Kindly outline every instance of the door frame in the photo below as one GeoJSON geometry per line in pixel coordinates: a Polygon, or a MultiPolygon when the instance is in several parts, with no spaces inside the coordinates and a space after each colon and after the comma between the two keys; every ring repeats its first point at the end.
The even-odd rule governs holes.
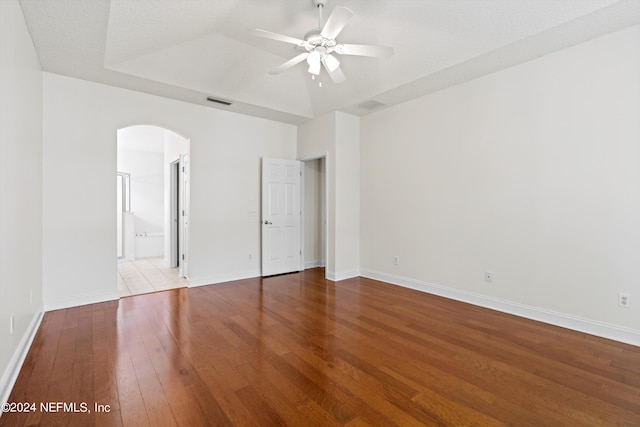
{"type": "MultiPolygon", "coordinates": [[[[324,152],[301,157],[296,160],[302,161],[303,165],[307,162],[322,159],[324,160],[324,200],[322,201],[323,205],[325,222],[323,229],[324,249],[325,277],[327,279],[327,271],[329,247],[328,240],[329,221],[328,198],[329,191],[328,170],[328,152],[324,152]]],[[[304,167],[301,180],[301,209],[302,213],[301,242],[302,255],[301,262],[301,271],[305,270],[305,226],[304,228],[306,214],[305,209],[305,181],[304,167]]]]}
{"type": "Polygon", "coordinates": [[[179,273],[181,277],[188,278],[189,272],[189,256],[188,258],[189,242],[190,204],[190,188],[191,184],[190,171],[190,152],[180,154],[179,163],[180,188],[178,190],[180,194],[179,203],[180,214],[179,219],[180,236],[179,243],[179,273]]]}
{"type": "Polygon", "coordinates": [[[121,254],[118,258],[126,258],[126,222],[125,213],[130,212],[130,173],[116,171],[116,178],[120,177],[120,213],[119,211],[120,219],[120,246],[121,254]]]}
{"type": "Polygon", "coordinates": [[[179,260],[180,256],[179,239],[181,234],[179,230],[179,212],[181,204],[179,198],[180,196],[179,181],[181,177],[180,172],[180,161],[178,159],[170,163],[170,237],[170,263],[169,267],[172,268],[178,267],[180,264],[179,260]]]}

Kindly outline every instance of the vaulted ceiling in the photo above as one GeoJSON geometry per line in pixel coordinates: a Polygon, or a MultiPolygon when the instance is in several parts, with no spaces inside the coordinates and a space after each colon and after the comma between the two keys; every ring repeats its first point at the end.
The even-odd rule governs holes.
{"type": "Polygon", "coordinates": [[[396,52],[391,58],[338,56],[347,81],[335,85],[324,71],[313,81],[304,62],[278,75],[267,74],[271,70],[299,53],[294,45],[257,37],[251,31],[258,28],[299,38],[318,26],[318,10],[310,0],[20,0],[43,70],[51,72],[256,116],[297,124],[334,110],[360,115],[442,89],[635,24],[640,24],[640,0],[328,0],[324,12],[324,20],[336,6],[348,7],[354,15],[337,38],[338,42],[391,46],[396,52]],[[208,95],[234,102],[229,107],[205,101],[208,95]]]}

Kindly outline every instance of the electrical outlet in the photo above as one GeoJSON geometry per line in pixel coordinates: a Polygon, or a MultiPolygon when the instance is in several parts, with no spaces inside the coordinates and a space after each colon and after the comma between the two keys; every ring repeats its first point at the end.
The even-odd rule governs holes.
{"type": "Polygon", "coordinates": [[[619,293],[618,296],[618,304],[620,307],[624,307],[626,308],[630,307],[630,295],[625,293],[619,293]]]}
{"type": "Polygon", "coordinates": [[[395,256],[393,259],[393,264],[395,265],[399,265],[400,261],[399,256],[395,256]]]}
{"type": "Polygon", "coordinates": [[[248,256],[248,261],[252,261],[252,255],[251,252],[248,256]]]}
{"type": "Polygon", "coordinates": [[[485,282],[489,283],[493,282],[493,272],[489,271],[485,271],[485,282]]]}
{"type": "Polygon", "coordinates": [[[13,313],[10,317],[10,328],[9,333],[12,334],[13,334],[14,330],[14,317],[13,313]]]}

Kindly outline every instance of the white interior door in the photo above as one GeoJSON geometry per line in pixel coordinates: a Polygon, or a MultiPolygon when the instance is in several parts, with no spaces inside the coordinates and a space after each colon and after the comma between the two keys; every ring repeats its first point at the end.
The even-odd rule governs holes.
{"type": "Polygon", "coordinates": [[[188,257],[189,227],[190,193],[190,163],[189,154],[182,154],[180,158],[180,168],[182,175],[180,194],[181,210],[180,245],[180,260],[179,264],[181,277],[188,277],[189,255],[188,257]]]}
{"type": "Polygon", "coordinates": [[[262,163],[262,275],[267,276],[297,271],[301,270],[301,207],[300,202],[301,162],[281,159],[263,158],[262,163]]]}

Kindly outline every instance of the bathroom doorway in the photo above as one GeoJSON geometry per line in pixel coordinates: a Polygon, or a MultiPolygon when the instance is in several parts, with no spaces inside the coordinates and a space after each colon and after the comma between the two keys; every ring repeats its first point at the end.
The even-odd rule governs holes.
{"type": "Polygon", "coordinates": [[[138,125],[118,130],[117,147],[117,183],[120,187],[117,193],[117,216],[118,250],[117,255],[118,277],[118,289],[121,296],[126,296],[163,290],[186,286],[188,273],[186,268],[188,255],[187,230],[183,219],[189,212],[188,200],[183,196],[188,193],[189,180],[185,176],[187,169],[183,167],[183,159],[189,155],[189,140],[167,129],[158,126],[138,125]]]}

